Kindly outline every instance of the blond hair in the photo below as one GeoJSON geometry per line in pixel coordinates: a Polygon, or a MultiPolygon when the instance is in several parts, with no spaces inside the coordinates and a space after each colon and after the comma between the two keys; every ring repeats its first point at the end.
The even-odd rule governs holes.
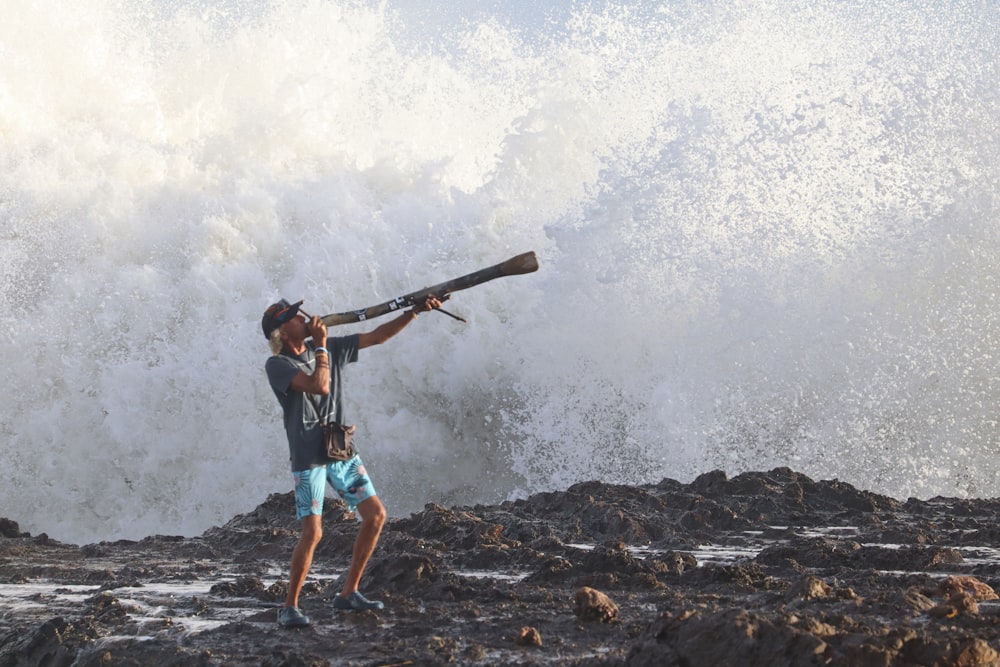
{"type": "Polygon", "coordinates": [[[272,331],[268,339],[268,344],[273,356],[277,356],[282,351],[283,343],[281,336],[280,326],[272,331]]]}

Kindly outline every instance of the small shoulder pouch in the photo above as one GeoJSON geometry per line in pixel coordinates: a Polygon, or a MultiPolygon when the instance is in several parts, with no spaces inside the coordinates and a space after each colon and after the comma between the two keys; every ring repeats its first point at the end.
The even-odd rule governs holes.
{"type": "Polygon", "coordinates": [[[356,429],[356,425],[345,425],[335,422],[330,422],[323,418],[318,405],[311,395],[307,395],[313,406],[319,419],[323,435],[326,454],[329,459],[339,461],[347,461],[354,457],[356,453],[352,445],[352,438],[356,429]]]}

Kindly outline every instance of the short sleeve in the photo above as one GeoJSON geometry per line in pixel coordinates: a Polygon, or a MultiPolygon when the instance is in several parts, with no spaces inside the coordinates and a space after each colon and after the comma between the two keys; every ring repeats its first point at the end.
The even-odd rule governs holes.
{"type": "Polygon", "coordinates": [[[342,337],[332,337],[328,336],[326,340],[326,346],[333,358],[331,362],[341,366],[356,362],[358,358],[358,344],[359,336],[356,334],[342,337]]]}
{"type": "Polygon", "coordinates": [[[271,387],[276,394],[286,394],[293,379],[300,371],[297,367],[288,360],[279,356],[271,356],[265,364],[265,368],[271,387]]]}

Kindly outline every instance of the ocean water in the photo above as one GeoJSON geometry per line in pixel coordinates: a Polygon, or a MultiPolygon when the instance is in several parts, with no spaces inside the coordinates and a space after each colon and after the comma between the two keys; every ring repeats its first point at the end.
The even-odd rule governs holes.
{"type": "Polygon", "coordinates": [[[495,502],[590,479],[639,484],[721,468],[731,474],[786,465],[819,479],[837,478],[894,497],[999,496],[1000,339],[1000,8],[996,2],[781,1],[588,3],[265,0],[82,0],[70,11],[54,0],[0,7],[0,359],[6,384],[0,414],[0,512],[30,531],[77,543],[160,534],[196,534],[291,488],[280,411],[262,372],[268,351],[258,324],[264,307],[279,297],[302,298],[316,315],[363,307],[535,250],[542,269],[457,293],[447,306],[469,323],[430,313],[349,368],[347,407],[366,461],[391,515],[403,516],[424,505],[495,502]]]}

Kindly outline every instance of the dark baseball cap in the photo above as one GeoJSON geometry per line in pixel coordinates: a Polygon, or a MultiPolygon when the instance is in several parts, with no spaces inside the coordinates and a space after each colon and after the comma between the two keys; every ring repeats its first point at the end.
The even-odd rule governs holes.
{"type": "Polygon", "coordinates": [[[261,325],[265,338],[270,338],[271,333],[285,323],[293,319],[297,315],[304,300],[301,300],[295,303],[289,303],[286,299],[282,299],[267,308],[262,318],[261,325]]]}

